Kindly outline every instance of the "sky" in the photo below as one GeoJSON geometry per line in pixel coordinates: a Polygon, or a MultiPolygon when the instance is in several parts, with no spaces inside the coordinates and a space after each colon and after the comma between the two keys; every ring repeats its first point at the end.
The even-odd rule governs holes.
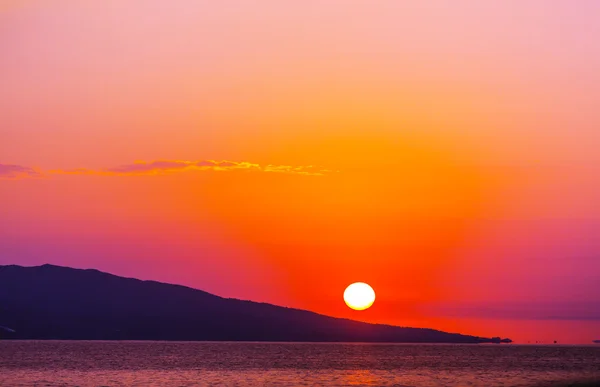
{"type": "Polygon", "coordinates": [[[69,0],[4,0],[0,8],[0,264],[38,265],[45,263],[103,270],[119,275],[182,284],[223,296],[271,303],[370,322],[426,327],[477,335],[509,337],[521,343],[544,341],[587,343],[600,338],[600,146],[600,41],[600,2],[591,0],[421,1],[327,1],[69,0]],[[346,307],[341,296],[346,286],[359,280],[371,284],[378,296],[373,307],[360,313],[346,307]]]}

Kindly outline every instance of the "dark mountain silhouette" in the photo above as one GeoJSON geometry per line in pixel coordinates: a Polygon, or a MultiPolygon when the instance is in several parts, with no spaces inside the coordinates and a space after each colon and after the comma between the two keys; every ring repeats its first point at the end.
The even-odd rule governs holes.
{"type": "Polygon", "coordinates": [[[0,323],[5,329],[0,330],[0,337],[16,339],[167,340],[255,341],[335,341],[358,342],[433,342],[466,343],[499,342],[499,338],[490,339],[443,332],[431,329],[409,328],[364,323],[317,314],[312,312],[241,300],[224,298],[183,286],[120,277],[95,270],[84,270],[48,265],[30,267],[0,266],[0,323]]]}

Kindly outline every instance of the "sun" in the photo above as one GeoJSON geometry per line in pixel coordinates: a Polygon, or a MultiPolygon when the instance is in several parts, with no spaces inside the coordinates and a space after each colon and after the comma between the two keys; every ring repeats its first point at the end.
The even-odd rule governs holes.
{"type": "Polygon", "coordinates": [[[361,282],[357,282],[348,286],[344,292],[344,300],[348,307],[355,310],[363,310],[367,309],[372,306],[375,300],[375,293],[372,287],[365,283],[361,282]]]}

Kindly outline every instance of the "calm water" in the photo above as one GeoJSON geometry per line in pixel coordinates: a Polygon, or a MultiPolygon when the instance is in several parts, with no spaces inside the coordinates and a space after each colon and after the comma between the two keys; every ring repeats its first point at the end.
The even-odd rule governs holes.
{"type": "Polygon", "coordinates": [[[315,385],[354,386],[519,386],[545,385],[554,382],[577,380],[600,380],[600,346],[438,345],[250,343],[94,342],[28,341],[0,341],[0,386],[202,386],[225,385],[250,386],[311,386],[315,385]]]}

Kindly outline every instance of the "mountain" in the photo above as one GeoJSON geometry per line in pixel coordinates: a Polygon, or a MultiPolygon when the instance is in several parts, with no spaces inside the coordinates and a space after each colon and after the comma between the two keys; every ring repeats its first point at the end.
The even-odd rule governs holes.
{"type": "Polygon", "coordinates": [[[206,292],[182,286],[120,277],[95,270],[85,270],[49,265],[30,267],[0,266],[0,327],[0,337],[22,339],[144,340],[272,341],[421,342],[473,343],[499,342],[499,338],[490,339],[418,328],[407,328],[365,323],[322,315],[308,311],[288,308],[262,303],[223,298],[206,292]]]}

